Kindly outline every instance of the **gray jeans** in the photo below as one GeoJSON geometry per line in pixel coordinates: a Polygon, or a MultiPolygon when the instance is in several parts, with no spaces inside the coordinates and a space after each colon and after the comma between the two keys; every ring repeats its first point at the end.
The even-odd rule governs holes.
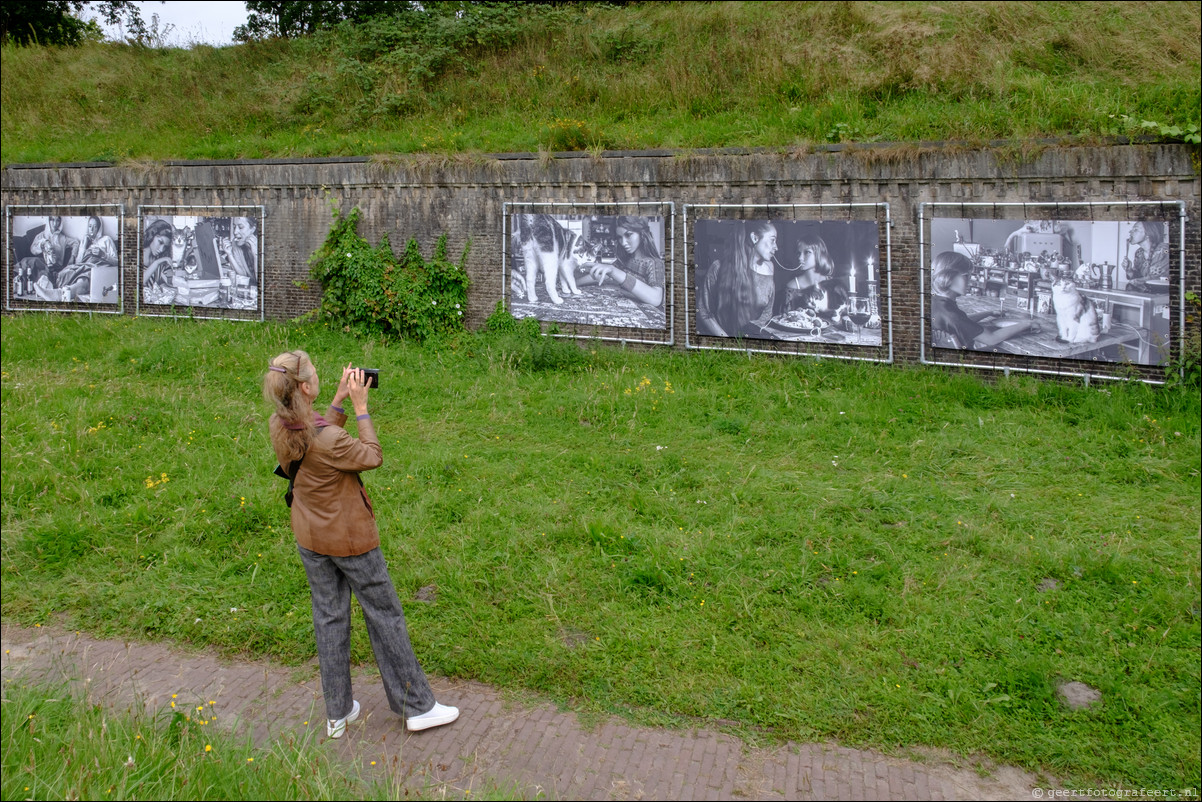
{"type": "Polygon", "coordinates": [[[349,714],[353,706],[350,669],[351,595],[352,589],[364,613],[370,640],[390,707],[397,714],[406,718],[428,712],[435,703],[435,697],[412,649],[402,608],[379,548],[360,555],[345,557],[323,555],[298,546],[310,586],[314,627],[328,719],[339,719],[349,714]]]}

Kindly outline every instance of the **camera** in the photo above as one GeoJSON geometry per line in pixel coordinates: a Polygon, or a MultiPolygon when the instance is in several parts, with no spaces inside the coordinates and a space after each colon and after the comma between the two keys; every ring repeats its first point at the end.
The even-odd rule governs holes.
{"type": "Polygon", "coordinates": [[[361,368],[368,388],[378,388],[379,384],[379,369],[361,368]]]}

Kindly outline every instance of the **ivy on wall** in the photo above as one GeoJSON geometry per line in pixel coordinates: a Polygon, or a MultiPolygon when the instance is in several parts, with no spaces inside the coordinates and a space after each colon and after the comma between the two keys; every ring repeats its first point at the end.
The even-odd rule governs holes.
{"type": "Polygon", "coordinates": [[[321,304],[315,313],[360,336],[423,341],[434,335],[463,330],[469,281],[466,266],[470,243],[465,247],[458,264],[447,259],[445,234],[439,238],[432,258],[428,261],[423,258],[416,239],[409,239],[399,259],[393,252],[387,235],[374,247],[357,232],[360,211],[357,207],[345,216],[334,210],[334,224],[325,241],[310,259],[310,276],[322,286],[321,304]]]}

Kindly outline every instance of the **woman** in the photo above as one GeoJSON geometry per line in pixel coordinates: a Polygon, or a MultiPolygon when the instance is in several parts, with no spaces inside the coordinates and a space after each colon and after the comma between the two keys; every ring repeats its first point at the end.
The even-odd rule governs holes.
{"type": "Polygon", "coordinates": [[[291,351],[274,358],[264,379],[264,396],[275,408],[269,422],[270,439],[280,464],[291,479],[291,522],[310,587],[314,626],[327,714],[327,735],[338,739],[360,712],[359,703],[352,698],[350,667],[351,591],[360,603],[391,710],[404,717],[410,732],[447,724],[458,718],[458,708],[438,704],[410,644],[403,611],[379,548],[379,535],[370,500],[363,489],[359,473],[382,465],[382,450],[367,409],[368,391],[363,371],[347,366],[325,417],[315,414],[312,406],[320,391],[318,373],[305,351],[291,351]],[[340,405],[349,397],[354,407],[360,438],[351,437],[343,427],[347,416],[340,405]]]}
{"type": "Polygon", "coordinates": [[[932,328],[937,335],[941,334],[951,341],[946,347],[974,350],[992,350],[998,343],[1024,332],[1032,330],[1039,331],[1039,323],[1033,319],[989,331],[978,322],[999,313],[995,310],[989,310],[970,316],[960,309],[955,300],[967,291],[967,276],[974,270],[971,261],[963,255],[955,252],[942,252],[934,257],[932,264],[932,328]]]}
{"type": "Polygon", "coordinates": [[[718,261],[713,262],[697,292],[697,327],[700,334],[725,337],[765,337],[763,327],[772,316],[775,296],[775,285],[773,257],[777,249],[777,230],[770,220],[739,222],[740,234],[735,244],[731,258],[725,266],[718,261]]]}
{"type": "Polygon", "coordinates": [[[589,271],[590,279],[599,286],[608,278],[619,285],[625,294],[641,303],[656,307],[663,305],[665,280],[664,263],[656,247],[653,233],[648,219],[636,216],[619,216],[615,228],[620,241],[621,253],[614,265],[595,264],[589,271]]]}
{"type": "Polygon", "coordinates": [[[147,293],[161,293],[169,291],[174,294],[172,282],[173,272],[171,268],[171,251],[174,229],[172,222],[160,218],[147,223],[142,235],[142,248],[143,286],[147,293]]]}
{"type": "Polygon", "coordinates": [[[36,236],[31,244],[31,252],[34,257],[40,257],[42,267],[37,273],[48,277],[52,285],[57,278],[58,272],[68,266],[76,263],[79,252],[79,240],[63,232],[62,216],[52,215],[47,217],[46,227],[36,236]]]}
{"type": "Polygon", "coordinates": [[[221,244],[224,266],[246,280],[249,287],[257,286],[257,252],[258,242],[257,221],[249,217],[233,217],[231,221],[231,237],[222,239],[221,244]]]}
{"type": "Polygon", "coordinates": [[[1169,274],[1170,260],[1167,238],[1167,225],[1160,223],[1146,223],[1138,220],[1131,227],[1127,242],[1127,253],[1122,263],[1128,279],[1127,291],[1148,292],[1147,281],[1158,278],[1167,278],[1169,274]],[[1132,245],[1136,246],[1134,261],[1130,259],[1130,250],[1132,245]]]}
{"type": "Polygon", "coordinates": [[[785,284],[783,303],[781,313],[801,308],[809,296],[807,291],[817,287],[825,279],[832,275],[834,267],[824,240],[820,236],[805,234],[798,239],[799,255],[797,274],[785,284]]]}
{"type": "Polygon", "coordinates": [[[98,216],[92,215],[88,217],[87,234],[83,242],[81,256],[78,262],[92,265],[117,266],[118,262],[118,255],[116,245],[111,237],[103,234],[102,222],[98,216]]]}

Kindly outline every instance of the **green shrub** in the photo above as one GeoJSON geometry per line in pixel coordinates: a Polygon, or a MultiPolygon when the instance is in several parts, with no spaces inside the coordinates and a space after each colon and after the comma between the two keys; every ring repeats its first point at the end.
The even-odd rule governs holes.
{"type": "Polygon", "coordinates": [[[465,247],[458,264],[451,262],[446,256],[446,235],[439,237],[433,257],[428,263],[422,256],[416,239],[409,239],[400,260],[393,253],[386,234],[375,248],[357,233],[359,209],[355,208],[346,216],[334,211],[334,224],[324,244],[311,258],[311,276],[321,284],[323,293],[318,315],[332,319],[346,331],[365,337],[404,338],[423,341],[434,335],[464,330],[464,315],[468,282],[466,259],[470,245],[465,247]]]}

